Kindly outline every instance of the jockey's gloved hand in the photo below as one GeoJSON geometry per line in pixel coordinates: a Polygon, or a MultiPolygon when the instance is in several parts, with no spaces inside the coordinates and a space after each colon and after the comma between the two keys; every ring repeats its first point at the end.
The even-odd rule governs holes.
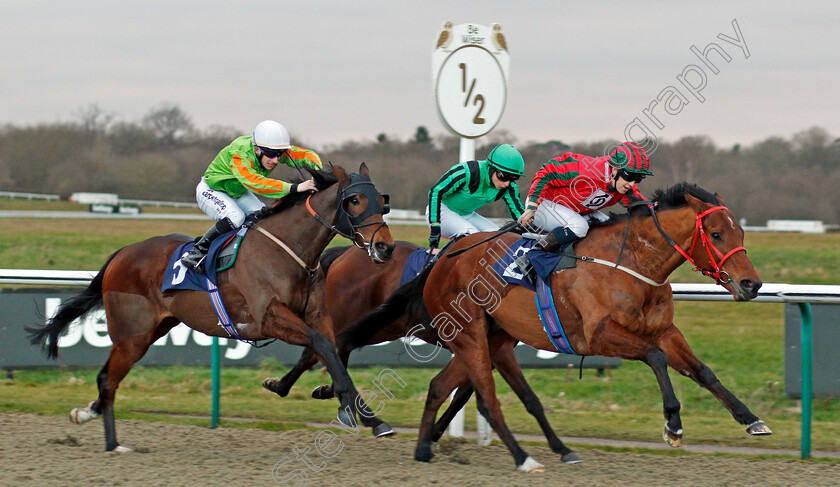
{"type": "Polygon", "coordinates": [[[441,236],[441,230],[440,225],[432,225],[429,240],[429,245],[430,249],[434,249],[438,248],[440,242],[441,236]]]}

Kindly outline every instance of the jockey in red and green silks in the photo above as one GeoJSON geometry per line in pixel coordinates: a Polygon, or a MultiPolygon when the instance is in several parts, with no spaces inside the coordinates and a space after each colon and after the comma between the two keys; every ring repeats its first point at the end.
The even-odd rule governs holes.
{"type": "Polygon", "coordinates": [[[524,225],[534,225],[537,229],[550,232],[536,247],[549,251],[557,250],[563,245],[584,237],[589,229],[589,218],[603,220],[607,217],[599,210],[620,203],[626,206],[634,199],[645,200],[635,185],[652,173],[648,156],[643,148],[632,142],[625,142],[608,155],[596,158],[569,152],[552,159],[538,171],[531,185],[525,211],[519,221],[524,225]]]}
{"type": "Polygon", "coordinates": [[[429,241],[431,249],[437,248],[441,237],[450,238],[482,231],[497,231],[500,227],[477,213],[477,209],[489,203],[501,199],[505,202],[508,212],[514,219],[518,219],[524,210],[518,188],[515,182],[524,172],[524,161],[520,153],[511,144],[502,144],[493,149],[486,160],[461,162],[451,167],[430,190],[426,215],[431,230],[429,241]]]}
{"type": "Polygon", "coordinates": [[[288,132],[284,126],[272,120],[266,120],[257,125],[252,135],[240,136],[219,152],[196,187],[196,197],[199,208],[217,222],[195,245],[191,251],[181,259],[182,264],[201,272],[200,264],[214,238],[242,225],[246,215],[260,210],[265,206],[256,195],[271,198],[281,198],[291,193],[317,190],[313,179],[294,184],[267,177],[275,166],[281,163],[291,167],[307,166],[314,169],[322,169],[320,157],[313,151],[292,146],[288,132]]]}

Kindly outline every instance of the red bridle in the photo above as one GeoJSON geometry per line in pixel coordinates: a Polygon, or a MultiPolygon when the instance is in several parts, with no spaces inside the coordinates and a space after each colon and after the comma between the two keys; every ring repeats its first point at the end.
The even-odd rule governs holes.
{"type": "Polygon", "coordinates": [[[691,246],[688,252],[684,251],[679,245],[673,243],[674,248],[685,258],[694,265],[693,270],[700,272],[704,275],[714,278],[721,285],[732,282],[727,272],[721,269],[726,260],[735,253],[742,250],[746,252],[745,247],[741,246],[734,248],[724,255],[711,242],[702,225],[702,218],[711,213],[720,210],[727,210],[726,206],[716,206],[710,208],[703,212],[696,214],[695,223],[695,231],[691,246]],[[698,239],[698,234],[700,241],[707,251],[713,270],[707,270],[698,266],[691,256],[698,239]],[[717,262],[712,250],[719,256],[721,261],[717,262]],[[725,281],[721,276],[726,275],[725,281]]]}

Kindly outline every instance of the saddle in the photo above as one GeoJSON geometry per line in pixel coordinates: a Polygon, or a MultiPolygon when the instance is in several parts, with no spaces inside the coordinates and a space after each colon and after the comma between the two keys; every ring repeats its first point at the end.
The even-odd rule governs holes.
{"type": "Polygon", "coordinates": [[[178,290],[188,290],[209,291],[208,282],[216,283],[216,277],[218,273],[233,266],[237,256],[240,243],[248,229],[247,226],[222,235],[212,242],[207,254],[204,274],[199,274],[192,270],[185,267],[180,261],[181,257],[191,249],[195,242],[188,242],[179,246],[171,256],[162,281],[161,291],[178,290]]]}

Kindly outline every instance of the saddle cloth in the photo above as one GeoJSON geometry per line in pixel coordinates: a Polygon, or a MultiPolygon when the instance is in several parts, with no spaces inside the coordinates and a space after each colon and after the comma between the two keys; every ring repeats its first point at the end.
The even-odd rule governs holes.
{"type": "Polygon", "coordinates": [[[170,290],[189,290],[208,291],[207,280],[216,285],[217,273],[232,266],[242,238],[247,231],[248,227],[242,228],[225,233],[212,242],[204,261],[204,274],[199,274],[183,265],[180,260],[195,245],[194,241],[185,243],[178,247],[170,258],[165,272],[161,290],[164,292],[170,290]]]}
{"type": "Polygon", "coordinates": [[[528,253],[530,261],[538,277],[548,283],[550,274],[555,270],[575,267],[574,253],[570,245],[565,246],[557,252],[549,252],[533,249],[537,241],[526,238],[521,238],[514,242],[500,259],[493,265],[493,269],[501,278],[510,283],[520,285],[536,292],[536,286],[531,280],[526,278],[514,261],[519,256],[528,253]]]}

